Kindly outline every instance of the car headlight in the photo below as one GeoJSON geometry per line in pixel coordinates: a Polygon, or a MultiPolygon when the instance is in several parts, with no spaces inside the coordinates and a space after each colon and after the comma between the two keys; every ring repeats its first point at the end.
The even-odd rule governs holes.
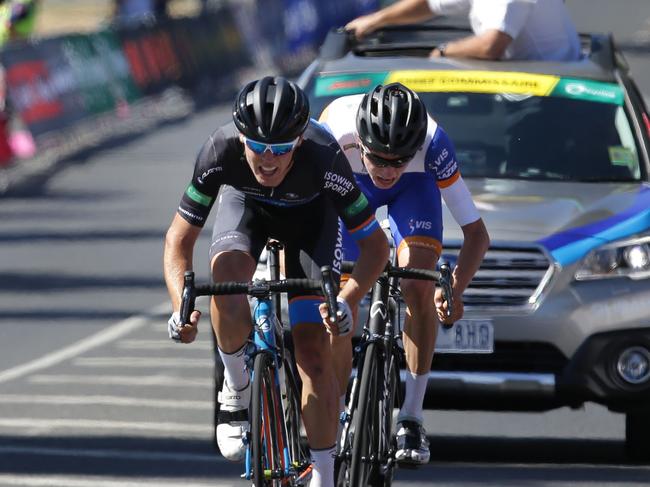
{"type": "Polygon", "coordinates": [[[575,275],[575,280],[588,280],[617,277],[627,277],[633,279],[644,279],[650,277],[650,236],[644,236],[608,244],[593,250],[583,259],[575,275]]]}

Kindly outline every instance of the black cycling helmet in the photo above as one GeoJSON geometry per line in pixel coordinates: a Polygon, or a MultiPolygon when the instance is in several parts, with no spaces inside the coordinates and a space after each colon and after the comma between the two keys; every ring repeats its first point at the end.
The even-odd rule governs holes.
{"type": "Polygon", "coordinates": [[[309,102],[307,97],[300,87],[284,78],[268,76],[256,81],[250,82],[241,89],[236,97],[233,109],[233,120],[238,129],[244,136],[257,141],[268,143],[291,142],[303,133],[309,122],[309,102]]]}
{"type": "Polygon", "coordinates": [[[428,119],[425,106],[416,93],[400,83],[392,83],[384,86],[379,85],[365,95],[362,100],[357,113],[356,123],[357,131],[363,146],[372,151],[380,152],[402,157],[413,156],[422,145],[426,136],[428,119]]]}

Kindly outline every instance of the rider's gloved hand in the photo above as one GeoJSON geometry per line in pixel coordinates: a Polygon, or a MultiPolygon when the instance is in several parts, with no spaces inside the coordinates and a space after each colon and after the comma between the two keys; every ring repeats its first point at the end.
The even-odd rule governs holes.
{"type": "Polygon", "coordinates": [[[328,309],[325,303],[321,304],[319,310],[324,323],[328,332],[329,333],[335,336],[345,336],[351,333],[354,327],[354,319],[352,311],[349,305],[345,299],[339,296],[337,298],[337,323],[333,324],[329,321],[328,314],[328,309]]]}
{"type": "Polygon", "coordinates": [[[178,343],[189,343],[193,342],[198,332],[198,324],[201,313],[197,310],[194,310],[191,315],[189,324],[181,324],[180,315],[177,311],[173,313],[168,321],[168,330],[169,338],[178,343]]]}

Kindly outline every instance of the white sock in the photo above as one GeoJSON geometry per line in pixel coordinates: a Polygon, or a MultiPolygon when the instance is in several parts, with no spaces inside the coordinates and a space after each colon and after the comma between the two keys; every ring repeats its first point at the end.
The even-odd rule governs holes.
{"type": "Polygon", "coordinates": [[[225,353],[219,348],[219,353],[224,365],[224,377],[231,389],[240,390],[246,387],[249,382],[249,375],[246,367],[245,358],[246,343],[240,349],[232,353],[225,353]]]}
{"type": "Polygon", "coordinates": [[[334,487],[334,461],[336,453],[336,445],[323,449],[311,449],[311,457],[313,466],[312,477],[310,483],[310,487],[334,487]]]}
{"type": "Polygon", "coordinates": [[[405,399],[398,416],[398,420],[410,419],[422,423],[423,417],[423,402],[426,391],[428,380],[428,374],[418,375],[410,372],[406,374],[405,383],[405,399]]]}

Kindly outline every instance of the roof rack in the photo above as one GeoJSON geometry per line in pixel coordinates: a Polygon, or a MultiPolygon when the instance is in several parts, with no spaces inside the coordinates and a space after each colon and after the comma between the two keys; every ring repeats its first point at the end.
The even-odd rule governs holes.
{"type": "MultiPolygon", "coordinates": [[[[351,52],[358,56],[373,57],[377,56],[402,55],[419,56],[426,57],[432,49],[440,44],[473,34],[469,24],[459,22],[455,19],[436,19],[436,23],[429,23],[395,26],[386,26],[359,40],[351,33],[341,28],[331,30],[325,40],[320,51],[320,58],[326,60],[338,59],[351,52]]],[[[583,33],[580,36],[582,55],[609,72],[617,68],[628,72],[629,66],[622,53],[617,47],[611,34],[583,33]]]]}
{"type": "Polygon", "coordinates": [[[389,55],[399,53],[403,55],[420,55],[424,57],[439,44],[470,35],[472,31],[468,24],[464,25],[452,24],[443,22],[393,26],[386,26],[359,40],[352,34],[342,28],[332,29],[326,38],[320,50],[320,57],[328,60],[341,58],[350,51],[361,56],[374,56],[389,55]]]}

